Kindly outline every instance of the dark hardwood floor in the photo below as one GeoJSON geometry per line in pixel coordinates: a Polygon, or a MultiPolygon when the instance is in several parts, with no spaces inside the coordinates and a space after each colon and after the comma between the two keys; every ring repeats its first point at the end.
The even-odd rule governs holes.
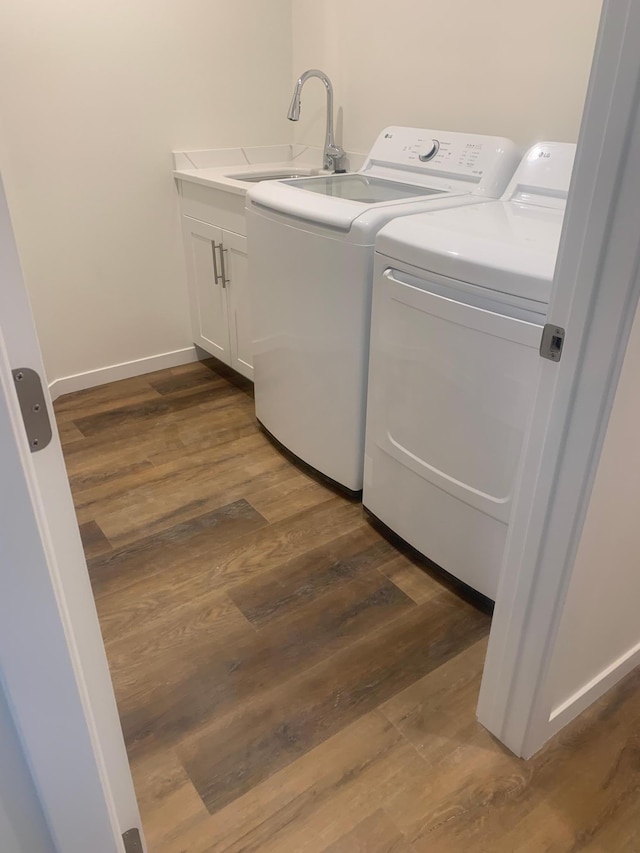
{"type": "Polygon", "coordinates": [[[527,763],[516,759],[475,722],[475,710],[490,618],[454,594],[381,537],[367,521],[360,506],[327,490],[287,462],[256,427],[250,387],[211,363],[197,363],[69,395],[56,401],[56,412],[150,853],[187,853],[259,851],[279,853],[463,853],[485,851],[636,853],[640,850],[640,675],[633,674],[527,763]]]}

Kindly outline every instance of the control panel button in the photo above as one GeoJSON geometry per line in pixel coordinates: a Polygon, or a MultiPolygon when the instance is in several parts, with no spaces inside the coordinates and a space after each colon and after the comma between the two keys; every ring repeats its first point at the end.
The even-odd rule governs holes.
{"type": "Polygon", "coordinates": [[[432,160],[436,155],[439,151],[440,145],[439,140],[433,139],[430,144],[427,144],[424,148],[419,154],[419,161],[426,162],[432,160]]]}

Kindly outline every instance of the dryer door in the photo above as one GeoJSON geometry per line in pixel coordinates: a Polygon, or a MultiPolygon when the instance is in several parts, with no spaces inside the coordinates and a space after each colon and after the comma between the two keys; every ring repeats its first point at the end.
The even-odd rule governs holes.
{"type": "MultiPolygon", "coordinates": [[[[369,386],[364,502],[384,522],[439,565],[489,595],[495,587],[472,581],[484,554],[492,575],[497,577],[521,452],[529,421],[540,368],[539,347],[543,326],[473,305],[473,289],[465,296],[466,302],[429,292],[430,281],[386,268],[375,283],[369,386]],[[469,575],[466,563],[476,563],[469,575]]],[[[482,304],[484,294],[479,287],[476,301],[482,304]]]]}

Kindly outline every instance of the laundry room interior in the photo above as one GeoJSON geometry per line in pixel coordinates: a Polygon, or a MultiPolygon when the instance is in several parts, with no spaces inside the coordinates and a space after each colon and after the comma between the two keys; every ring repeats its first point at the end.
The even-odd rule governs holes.
{"type": "Polygon", "coordinates": [[[576,303],[570,253],[578,248],[578,178],[603,168],[591,128],[602,99],[591,67],[613,68],[603,22],[618,0],[447,0],[270,0],[6,1],[0,13],[0,176],[19,259],[40,345],[54,438],[32,456],[63,452],[75,515],[105,649],[148,853],[224,851],[459,851],[636,850],[639,842],[633,807],[639,772],[630,758],[640,709],[640,637],[635,610],[640,533],[633,514],[640,498],[634,437],[639,415],[640,324],[628,310],[628,341],[599,396],[599,418],[563,553],[540,512],[563,493],[544,474],[544,449],[557,439],[551,415],[572,327],[557,318],[576,303]]]}

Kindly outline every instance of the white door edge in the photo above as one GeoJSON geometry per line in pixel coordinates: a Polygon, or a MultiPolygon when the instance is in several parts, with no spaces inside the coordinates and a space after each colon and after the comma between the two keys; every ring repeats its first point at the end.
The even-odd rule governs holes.
{"type": "MultiPolygon", "coordinates": [[[[104,797],[106,810],[112,830],[115,850],[123,850],[114,799],[107,777],[103,753],[82,669],[79,663],[77,648],[71,627],[70,615],[66,606],[61,588],[58,565],[51,543],[46,520],[46,515],[35,484],[31,457],[22,436],[24,428],[19,408],[12,387],[13,381],[3,336],[0,328],[0,391],[2,395],[0,417],[5,423],[1,425],[3,433],[8,421],[15,440],[14,447],[25,475],[25,484],[31,503],[34,518],[40,533],[43,552],[49,567],[50,578],[75,677],[83,712],[94,753],[104,797]]],[[[2,673],[15,722],[24,745],[27,759],[55,842],[62,850],[69,849],[62,846],[66,841],[62,827],[68,823],[68,816],[58,818],[58,798],[51,795],[46,778],[39,772],[42,744],[32,736],[33,732],[23,713],[29,698],[21,679],[17,679],[11,663],[6,660],[9,652],[2,655],[2,673]]],[[[60,784],[63,784],[65,768],[60,767],[60,784]]]]}
{"type": "MultiPolygon", "coordinates": [[[[637,111],[640,95],[640,6],[632,0],[605,0],[574,172],[548,319],[568,331],[561,363],[544,362],[531,431],[521,467],[521,484],[516,495],[478,706],[478,720],[518,755],[529,757],[559,728],[544,684],[550,656],[555,641],[600,453],[640,290],[637,224],[640,220],[640,125],[637,111]]],[[[577,700],[573,709],[563,709],[562,722],[566,723],[585,707],[577,700]]],[[[601,693],[591,692],[593,700],[614,682],[611,677],[601,681],[601,693]]]]}
{"type": "Polygon", "coordinates": [[[6,694],[52,837],[60,853],[117,853],[124,850],[122,832],[141,825],[115,700],[53,413],[30,309],[19,267],[4,194],[0,182],[0,469],[4,475],[0,492],[0,576],[3,584],[0,602],[0,668],[6,694]],[[11,370],[22,366],[36,370],[42,380],[45,403],[52,420],[53,436],[49,446],[30,454],[11,370]]]}

